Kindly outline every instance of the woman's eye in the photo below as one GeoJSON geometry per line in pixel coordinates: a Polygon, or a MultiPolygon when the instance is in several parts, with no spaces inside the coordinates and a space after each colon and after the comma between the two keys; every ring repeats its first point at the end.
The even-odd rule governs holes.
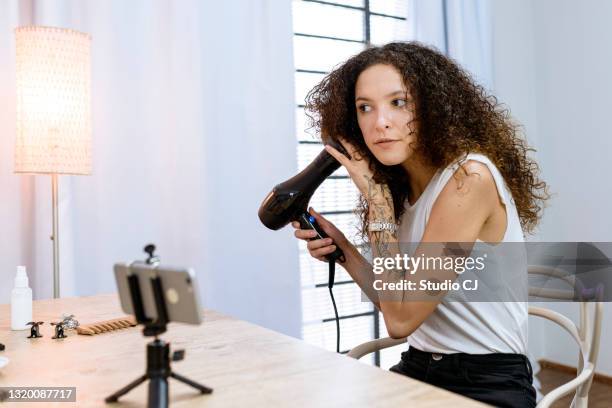
{"type": "Polygon", "coordinates": [[[406,104],[406,100],[404,99],[394,99],[393,102],[394,105],[398,107],[404,107],[406,104]]]}
{"type": "Polygon", "coordinates": [[[358,110],[365,113],[365,112],[369,112],[371,109],[372,108],[368,105],[364,105],[366,104],[358,106],[358,110]]]}

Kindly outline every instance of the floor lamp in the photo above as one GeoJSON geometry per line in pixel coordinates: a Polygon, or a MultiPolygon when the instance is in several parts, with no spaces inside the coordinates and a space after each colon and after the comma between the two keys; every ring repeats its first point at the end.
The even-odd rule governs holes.
{"type": "Polygon", "coordinates": [[[90,175],[92,167],[91,145],[91,37],[87,34],[68,29],[39,26],[29,26],[15,28],[16,46],[16,64],[17,118],[15,152],[15,173],[52,175],[52,222],[54,299],[60,296],[58,185],[58,175],[90,175]]]}

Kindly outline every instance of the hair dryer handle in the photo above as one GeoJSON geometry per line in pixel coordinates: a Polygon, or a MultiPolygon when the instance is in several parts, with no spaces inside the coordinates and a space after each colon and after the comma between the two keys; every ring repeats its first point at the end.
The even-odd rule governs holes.
{"type": "MultiPolygon", "coordinates": [[[[315,217],[306,212],[301,214],[299,221],[301,229],[311,229],[317,231],[317,236],[308,240],[314,240],[327,238],[329,237],[316,221],[315,217]]],[[[337,260],[341,262],[345,262],[345,257],[343,251],[337,247],[335,251],[325,256],[328,262],[333,263],[337,260]]],[[[335,275],[334,268],[330,268],[330,272],[328,286],[332,287],[335,279],[335,275]]]]}

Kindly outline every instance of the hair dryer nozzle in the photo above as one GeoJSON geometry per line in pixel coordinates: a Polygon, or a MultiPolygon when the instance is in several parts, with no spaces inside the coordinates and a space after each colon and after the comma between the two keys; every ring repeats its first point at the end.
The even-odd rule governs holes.
{"type": "Polygon", "coordinates": [[[259,209],[258,214],[261,221],[265,226],[273,230],[277,230],[283,227],[292,221],[299,219],[300,215],[306,211],[311,197],[322,182],[337,169],[340,167],[340,163],[324,149],[313,161],[313,162],[295,176],[274,187],[274,189],[266,196],[259,209]]]}

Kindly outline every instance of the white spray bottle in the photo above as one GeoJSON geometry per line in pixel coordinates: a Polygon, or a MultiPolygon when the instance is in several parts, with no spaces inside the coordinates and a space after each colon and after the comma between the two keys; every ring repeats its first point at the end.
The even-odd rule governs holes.
{"type": "Polygon", "coordinates": [[[11,330],[22,330],[29,329],[27,323],[32,321],[32,291],[27,284],[29,283],[25,266],[18,266],[13,288],[11,294],[11,330]]]}

